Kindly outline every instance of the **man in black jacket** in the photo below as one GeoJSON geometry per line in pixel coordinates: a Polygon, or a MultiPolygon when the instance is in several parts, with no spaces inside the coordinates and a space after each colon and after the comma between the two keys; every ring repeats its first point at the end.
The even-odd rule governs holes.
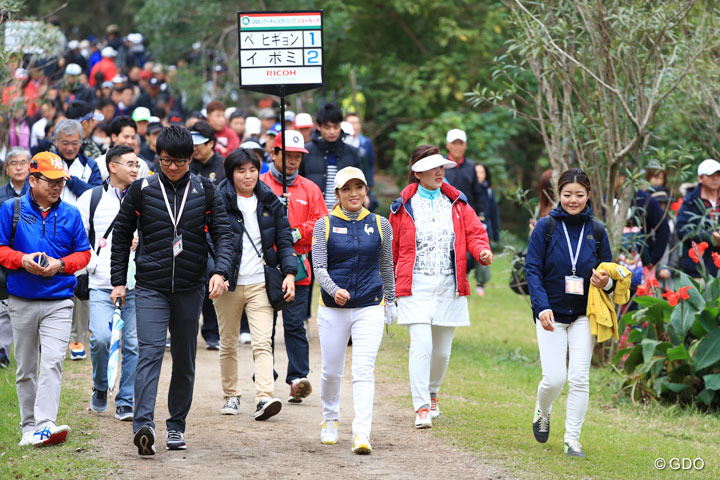
{"type": "Polygon", "coordinates": [[[342,139],[345,135],[340,126],[344,115],[338,106],[331,102],[321,107],[317,114],[317,130],[313,133],[312,141],[304,145],[309,153],[305,154],[300,165],[299,174],[315,183],[322,190],[328,210],[332,210],[336,200],[334,192],[334,181],[337,171],[349,166],[362,167],[361,160],[358,150],[354,147],[345,143],[342,139]]]}
{"type": "Polygon", "coordinates": [[[448,151],[448,159],[457,163],[457,168],[446,169],[446,178],[447,182],[462,192],[466,197],[469,205],[478,213],[481,209],[481,186],[477,179],[475,168],[475,163],[465,157],[467,149],[467,135],[463,130],[457,129],[453,129],[447,132],[446,139],[446,147],[448,151]]]}
{"type": "Polygon", "coordinates": [[[233,236],[224,205],[210,180],[190,174],[189,161],[193,153],[193,142],[190,132],[181,127],[173,126],[162,130],[158,137],[156,146],[160,159],[161,173],[133,182],[128,190],[116,219],[113,235],[111,269],[112,301],[124,300],[130,247],[135,229],[139,229],[139,241],[136,251],[136,302],[139,355],[135,381],[134,442],[140,455],[153,455],[155,451],[154,409],[168,326],[172,340],[171,352],[173,367],[168,398],[170,417],[167,421],[167,450],[186,449],[184,437],[185,420],[191,406],[194,381],[198,320],[205,292],[206,264],[208,256],[206,228],[213,242],[215,265],[207,287],[213,299],[227,290],[233,252],[233,236]]]}

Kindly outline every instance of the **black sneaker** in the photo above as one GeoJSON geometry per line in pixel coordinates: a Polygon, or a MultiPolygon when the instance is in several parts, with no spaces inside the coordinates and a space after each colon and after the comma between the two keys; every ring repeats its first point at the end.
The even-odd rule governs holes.
{"type": "Polygon", "coordinates": [[[0,368],[8,368],[9,366],[9,359],[4,349],[0,349],[0,368]]]}
{"type": "Polygon", "coordinates": [[[255,416],[255,421],[263,421],[268,419],[277,414],[281,411],[282,406],[282,402],[276,398],[271,398],[273,399],[261,400],[257,405],[255,416]]]}
{"type": "Polygon", "coordinates": [[[219,340],[209,340],[207,341],[206,342],[206,349],[209,350],[214,350],[216,351],[220,349],[220,347],[219,340]]]}
{"type": "Polygon", "coordinates": [[[535,438],[537,442],[543,443],[547,442],[549,437],[550,423],[550,414],[545,415],[540,411],[539,404],[536,403],[534,419],[533,420],[533,433],[535,438]]]}
{"type": "Polygon", "coordinates": [[[564,445],[564,451],[568,457],[573,457],[584,458],[586,457],[579,442],[573,441],[566,441],[564,445]]]}
{"type": "Polygon", "coordinates": [[[168,430],[166,433],[166,450],[184,450],[188,447],[185,442],[183,432],[175,430],[168,430]]]}
{"type": "Polygon", "coordinates": [[[155,432],[153,428],[149,426],[142,426],[136,433],[134,437],[134,443],[138,449],[138,455],[143,456],[150,456],[155,454],[155,432]]]}
{"type": "Polygon", "coordinates": [[[107,410],[107,390],[99,390],[93,387],[93,393],[91,397],[90,406],[91,410],[98,413],[103,412],[107,410]]]}
{"type": "Polygon", "coordinates": [[[133,408],[129,406],[117,406],[116,409],[115,418],[121,421],[131,421],[133,417],[133,408]]]}

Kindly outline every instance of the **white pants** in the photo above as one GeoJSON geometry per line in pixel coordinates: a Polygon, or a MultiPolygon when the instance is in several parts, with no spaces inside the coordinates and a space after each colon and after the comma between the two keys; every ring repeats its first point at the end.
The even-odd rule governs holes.
{"type": "Polygon", "coordinates": [[[352,433],[370,436],[374,395],[374,373],[375,361],[382,338],[384,321],[384,306],[377,305],[359,308],[333,308],[318,306],[318,330],[321,349],[322,368],[321,377],[321,397],[324,420],[340,420],[340,391],[345,362],[345,355],[349,339],[352,334],[352,369],[354,418],[352,428],[352,433]]]}
{"type": "Polygon", "coordinates": [[[430,406],[430,394],[438,393],[449,363],[455,327],[448,327],[426,324],[410,324],[409,331],[411,340],[409,354],[409,372],[413,406],[415,411],[424,406],[430,406]]]}
{"type": "Polygon", "coordinates": [[[538,387],[538,399],[541,411],[547,414],[551,412],[552,404],[564,387],[566,378],[569,386],[566,412],[565,441],[579,441],[582,427],[588,404],[589,394],[589,374],[593,345],[588,317],[582,316],[570,324],[554,323],[554,331],[548,331],[543,328],[540,321],[536,321],[536,329],[543,377],[538,387]],[[565,361],[569,350],[569,361],[565,361]]]}

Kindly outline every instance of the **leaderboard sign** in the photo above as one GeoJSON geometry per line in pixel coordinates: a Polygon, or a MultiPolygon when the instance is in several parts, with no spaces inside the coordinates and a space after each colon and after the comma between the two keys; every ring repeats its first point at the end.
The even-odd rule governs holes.
{"type": "Polygon", "coordinates": [[[238,12],[240,86],[244,89],[277,95],[295,93],[320,87],[324,84],[322,10],[307,10],[305,11],[259,12],[238,12]]]}

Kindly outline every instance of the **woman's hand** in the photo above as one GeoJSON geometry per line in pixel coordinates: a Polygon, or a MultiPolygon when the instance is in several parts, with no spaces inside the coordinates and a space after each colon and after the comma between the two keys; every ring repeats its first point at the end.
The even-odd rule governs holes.
{"type": "Polygon", "coordinates": [[[282,284],[282,288],[285,293],[284,296],[285,301],[290,302],[294,300],[295,294],[295,285],[294,280],[295,276],[292,274],[287,274],[282,284]]]}
{"type": "Polygon", "coordinates": [[[671,271],[667,269],[660,269],[657,276],[661,279],[664,280],[671,278],[671,271]]]}
{"type": "Polygon", "coordinates": [[[593,274],[590,280],[592,285],[598,288],[604,288],[607,284],[609,280],[609,274],[604,271],[597,271],[593,268],[593,274]]]}
{"type": "Polygon", "coordinates": [[[491,264],[493,260],[493,255],[491,250],[487,249],[486,250],[482,250],[479,255],[479,260],[487,265],[491,264]]]}
{"type": "Polygon", "coordinates": [[[554,319],[553,311],[548,309],[540,314],[540,318],[539,319],[543,328],[548,331],[554,331],[554,325],[553,327],[554,319]]]}
{"type": "Polygon", "coordinates": [[[350,299],[350,295],[348,291],[344,289],[340,289],[335,293],[334,297],[335,303],[340,306],[343,306],[350,299]]]}

